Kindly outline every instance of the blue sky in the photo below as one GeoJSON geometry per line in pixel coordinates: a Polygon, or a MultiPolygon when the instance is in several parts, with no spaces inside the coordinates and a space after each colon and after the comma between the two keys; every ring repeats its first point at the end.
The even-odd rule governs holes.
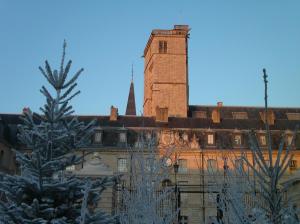
{"type": "Polygon", "coordinates": [[[190,33],[189,52],[190,104],[215,105],[217,101],[223,101],[224,105],[234,105],[259,106],[263,105],[263,93],[262,68],[266,68],[269,75],[269,84],[270,106],[300,107],[300,1],[259,0],[245,1],[236,0],[220,1],[211,0],[207,1],[151,0],[122,1],[110,0],[105,1],[53,0],[49,1],[31,0],[0,0],[0,113],[19,113],[26,105],[36,112],[45,100],[38,89],[47,82],[39,72],[38,66],[43,65],[45,58],[56,68],[59,64],[63,40],[68,41],[67,57],[73,60],[73,73],[83,66],[85,70],[79,81],[79,89],[83,92],[72,101],[77,114],[109,114],[110,105],[118,106],[120,114],[124,114],[127,100],[131,76],[131,64],[134,63],[134,77],[136,100],[138,113],[142,112],[143,90],[143,49],[153,28],[171,29],[174,24],[188,24],[192,29],[190,33]]]}

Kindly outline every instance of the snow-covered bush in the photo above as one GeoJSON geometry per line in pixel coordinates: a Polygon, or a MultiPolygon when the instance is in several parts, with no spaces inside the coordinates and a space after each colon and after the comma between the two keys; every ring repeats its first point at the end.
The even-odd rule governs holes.
{"type": "Polygon", "coordinates": [[[137,146],[131,150],[130,173],[128,187],[122,187],[122,195],[123,207],[120,213],[120,224],[172,224],[177,218],[178,211],[175,207],[174,201],[176,200],[174,192],[174,187],[170,186],[162,186],[162,184],[165,180],[169,180],[171,167],[168,166],[166,162],[169,157],[171,152],[166,151],[162,154],[160,154],[156,146],[155,138],[146,139],[140,134],[137,146]]]}

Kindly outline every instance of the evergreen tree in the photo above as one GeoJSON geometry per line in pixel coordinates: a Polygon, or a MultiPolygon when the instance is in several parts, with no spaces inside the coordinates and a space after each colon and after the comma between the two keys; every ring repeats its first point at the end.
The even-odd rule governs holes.
{"type": "Polygon", "coordinates": [[[80,91],[72,92],[77,85],[76,81],[84,69],[81,69],[77,72],[67,81],[68,75],[72,63],[71,59],[65,67],[64,63],[65,57],[66,42],[64,42],[63,49],[63,53],[59,70],[52,70],[47,60],[44,67],[38,67],[53,89],[51,92],[43,85],[40,91],[46,98],[46,102],[44,106],[40,108],[43,114],[32,113],[29,109],[25,111],[22,117],[23,124],[19,126],[19,132],[18,137],[20,142],[29,149],[32,153],[26,154],[16,150],[16,157],[17,161],[20,165],[20,175],[13,175],[1,174],[0,191],[4,192],[5,196],[5,200],[0,202],[0,223],[11,224],[44,224],[48,223],[55,224],[78,223],[82,224],[91,223],[114,223],[114,218],[102,212],[95,209],[101,193],[105,188],[112,185],[114,181],[114,177],[101,178],[93,181],[88,179],[80,179],[71,175],[64,175],[64,171],[66,167],[78,164],[83,159],[76,155],[76,150],[89,144],[94,128],[95,122],[93,121],[87,124],[78,120],[76,117],[72,116],[73,110],[70,104],[70,100],[81,92],[80,91]]]}

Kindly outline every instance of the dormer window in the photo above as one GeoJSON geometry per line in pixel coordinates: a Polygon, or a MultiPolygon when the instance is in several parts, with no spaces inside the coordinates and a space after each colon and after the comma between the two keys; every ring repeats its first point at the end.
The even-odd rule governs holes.
{"type": "Polygon", "coordinates": [[[267,144],[266,135],[262,134],[259,136],[259,142],[261,146],[266,146],[267,144]]]}
{"type": "Polygon", "coordinates": [[[242,144],[242,135],[240,134],[235,134],[234,137],[234,146],[241,146],[242,144]]]}
{"type": "Polygon", "coordinates": [[[96,131],[94,135],[94,143],[98,144],[102,142],[102,131],[96,131]]]}
{"type": "Polygon", "coordinates": [[[120,143],[126,143],[127,141],[127,137],[126,132],[123,132],[119,133],[119,139],[120,143]]]}
{"type": "Polygon", "coordinates": [[[208,135],[207,133],[207,144],[210,145],[214,145],[214,134],[213,133],[209,133],[208,135]]]}

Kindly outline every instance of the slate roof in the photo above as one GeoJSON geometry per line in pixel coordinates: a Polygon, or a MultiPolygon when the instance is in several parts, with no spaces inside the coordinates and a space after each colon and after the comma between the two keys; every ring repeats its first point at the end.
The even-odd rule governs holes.
{"type": "MultiPolygon", "coordinates": [[[[108,145],[117,144],[118,140],[118,132],[123,128],[128,129],[128,142],[133,143],[136,139],[136,130],[141,129],[157,129],[167,128],[178,130],[184,130],[188,132],[198,130],[198,132],[202,130],[216,130],[216,140],[218,139],[224,145],[230,146],[231,137],[229,133],[235,130],[248,130],[252,129],[257,130],[264,130],[265,126],[260,116],[259,112],[263,111],[263,107],[232,107],[224,106],[220,108],[221,118],[221,123],[213,123],[211,116],[211,112],[218,106],[190,106],[189,109],[188,118],[170,117],[166,123],[160,122],[156,122],[155,117],[129,116],[124,115],[118,117],[117,121],[110,121],[109,116],[85,116],[79,115],[78,118],[84,122],[88,122],[94,119],[96,120],[97,126],[99,126],[105,130],[111,130],[104,132],[104,139],[108,145]],[[247,112],[248,116],[248,119],[242,120],[233,119],[232,112],[247,112]],[[193,111],[207,111],[207,118],[198,118],[192,117],[193,111]]],[[[20,114],[0,114],[0,140],[4,139],[12,144],[17,144],[17,125],[21,123],[20,114]]],[[[300,120],[288,120],[286,113],[300,113],[300,108],[268,108],[275,113],[275,124],[270,126],[270,130],[277,130],[281,131],[290,130],[294,130],[297,125],[300,127],[300,120]]],[[[205,138],[199,134],[198,139],[205,138]]]]}

